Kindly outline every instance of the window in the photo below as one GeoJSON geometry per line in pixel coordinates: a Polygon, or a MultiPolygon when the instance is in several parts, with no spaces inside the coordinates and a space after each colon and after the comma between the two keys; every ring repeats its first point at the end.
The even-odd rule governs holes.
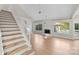
{"type": "Polygon", "coordinates": [[[79,23],[75,23],[75,30],[79,30],[79,23]]]}
{"type": "Polygon", "coordinates": [[[42,24],[38,24],[37,26],[36,24],[36,30],[42,30],[42,24]]]}
{"type": "Polygon", "coordinates": [[[58,22],[58,24],[57,22],[55,26],[54,24],[54,32],[64,33],[65,32],[69,32],[69,22],[58,22]]]}

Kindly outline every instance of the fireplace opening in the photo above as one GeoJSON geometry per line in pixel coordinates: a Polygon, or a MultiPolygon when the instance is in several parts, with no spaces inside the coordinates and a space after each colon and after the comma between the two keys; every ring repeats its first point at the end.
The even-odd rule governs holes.
{"type": "Polygon", "coordinates": [[[50,30],[49,29],[45,29],[44,32],[44,33],[49,34],[50,34],[50,30]]]}

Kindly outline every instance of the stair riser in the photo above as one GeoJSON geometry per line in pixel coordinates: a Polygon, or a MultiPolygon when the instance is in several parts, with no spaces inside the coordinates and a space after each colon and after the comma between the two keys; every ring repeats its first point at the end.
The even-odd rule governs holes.
{"type": "Polygon", "coordinates": [[[8,35],[20,33],[20,31],[15,31],[11,32],[3,32],[2,35],[8,35]]]}
{"type": "Polygon", "coordinates": [[[22,49],[21,48],[19,53],[19,50],[14,51],[9,54],[12,55],[22,55],[24,52],[28,51],[27,47],[26,47],[22,49]]]}
{"type": "Polygon", "coordinates": [[[20,29],[18,28],[9,28],[11,27],[7,28],[3,27],[5,28],[1,28],[1,30],[3,33],[6,32],[13,32],[20,31],[20,29]]]}
{"type": "Polygon", "coordinates": [[[0,14],[0,17],[12,17],[13,19],[13,16],[11,15],[4,15],[0,14]]]}
{"type": "Polygon", "coordinates": [[[16,21],[12,20],[0,20],[0,22],[5,22],[16,23],[16,21]]]}
{"type": "Polygon", "coordinates": [[[11,21],[16,21],[12,18],[7,18],[3,17],[5,18],[0,18],[0,20],[4,20],[11,21]]]}
{"type": "Polygon", "coordinates": [[[14,44],[4,45],[4,48],[7,49],[15,46],[20,44],[24,44],[26,42],[22,41],[17,41],[19,42],[14,42],[14,44]]]}
{"type": "Polygon", "coordinates": [[[5,25],[18,25],[16,23],[12,23],[6,22],[0,22],[0,24],[5,25]]]}
{"type": "Polygon", "coordinates": [[[15,20],[11,19],[3,18],[5,19],[1,18],[0,17],[0,22],[15,22],[15,20]]]}
{"type": "Polygon", "coordinates": [[[10,28],[4,27],[2,28],[1,26],[1,30],[16,30],[20,28],[10,28]]]}
{"type": "Polygon", "coordinates": [[[2,25],[1,23],[0,27],[17,27],[16,23],[15,25],[9,25],[11,24],[7,25],[2,25]]]}
{"type": "Polygon", "coordinates": [[[7,17],[9,16],[5,17],[0,17],[0,19],[4,19],[15,20],[11,17],[7,17]]]}
{"type": "Polygon", "coordinates": [[[11,38],[13,39],[8,39],[1,41],[5,43],[6,42],[17,40],[23,39],[24,37],[22,35],[21,37],[11,38]]]}
{"type": "Polygon", "coordinates": [[[0,13],[1,16],[13,16],[11,15],[9,14],[11,13],[6,14],[4,13],[0,13]]]}
{"type": "Polygon", "coordinates": [[[13,32],[17,31],[21,31],[18,29],[15,30],[2,30],[2,32],[12,32],[13,31],[13,32]]]}
{"type": "Polygon", "coordinates": [[[3,37],[3,40],[11,39],[14,38],[22,36],[23,35],[12,35],[14,36],[9,36],[3,37]]]}
{"type": "Polygon", "coordinates": [[[12,44],[17,45],[17,43],[26,42],[22,39],[23,40],[19,39],[17,40],[11,41],[3,43],[3,46],[7,46],[12,44]]]}
{"type": "Polygon", "coordinates": [[[12,14],[7,12],[0,12],[0,15],[3,15],[8,16],[8,15],[12,16],[12,14]]]}
{"type": "Polygon", "coordinates": [[[5,22],[0,22],[0,24],[15,24],[17,23],[5,22]]]}
{"type": "Polygon", "coordinates": [[[13,23],[15,24],[9,23],[2,23],[4,24],[0,23],[0,26],[8,26],[6,27],[10,26],[17,26],[17,24],[13,23]],[[13,25],[11,25],[11,24],[12,24],[13,25]]]}
{"type": "Polygon", "coordinates": [[[25,45],[23,46],[22,46],[6,54],[14,55],[12,54],[16,54],[20,52],[20,50],[26,49],[28,47],[25,45]]]}
{"type": "Polygon", "coordinates": [[[7,34],[9,35],[4,34],[4,36],[2,33],[2,37],[10,36],[17,35],[21,35],[21,33],[15,33],[13,34],[7,34]]]}
{"type": "Polygon", "coordinates": [[[16,25],[17,27],[17,24],[15,23],[4,22],[0,22],[1,25],[16,25]]]}
{"type": "Polygon", "coordinates": [[[25,42],[24,44],[20,44],[13,47],[12,48],[4,49],[4,53],[11,53],[16,50],[20,47],[22,48],[22,46],[26,45],[25,42]]]}

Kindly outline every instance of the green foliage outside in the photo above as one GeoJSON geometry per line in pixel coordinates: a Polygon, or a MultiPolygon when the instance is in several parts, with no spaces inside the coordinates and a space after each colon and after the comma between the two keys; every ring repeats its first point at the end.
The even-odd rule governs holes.
{"type": "Polygon", "coordinates": [[[65,30],[63,31],[68,30],[69,30],[69,23],[67,22],[61,22],[60,25],[60,30],[65,30]]]}

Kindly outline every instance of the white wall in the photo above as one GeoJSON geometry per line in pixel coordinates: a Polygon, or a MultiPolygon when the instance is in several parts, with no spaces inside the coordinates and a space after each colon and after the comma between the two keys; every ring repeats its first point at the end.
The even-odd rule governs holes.
{"type": "Polygon", "coordinates": [[[0,10],[4,8],[4,5],[0,5],[0,10]]]}
{"type": "Polygon", "coordinates": [[[54,36],[67,38],[73,39],[73,33],[74,35],[73,30],[74,32],[73,27],[73,19],[67,19],[65,20],[50,20],[44,21],[46,20],[34,21],[33,24],[34,22],[33,27],[33,31],[37,33],[45,34],[44,31],[44,29],[50,29],[51,31],[51,35],[54,36]],[[64,21],[71,23],[70,24],[70,29],[69,33],[60,33],[54,32],[54,24],[55,26],[57,22],[63,22],[64,21]],[[42,23],[43,25],[43,30],[41,32],[37,31],[34,30],[35,26],[35,24],[39,24],[42,23]]]}

